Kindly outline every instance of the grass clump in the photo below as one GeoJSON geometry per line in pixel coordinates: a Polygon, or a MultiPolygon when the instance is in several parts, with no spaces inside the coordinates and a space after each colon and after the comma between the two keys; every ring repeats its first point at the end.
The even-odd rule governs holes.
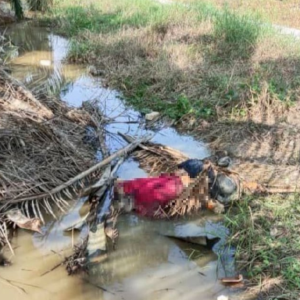
{"type": "Polygon", "coordinates": [[[261,25],[257,18],[252,18],[246,15],[239,15],[235,13],[230,11],[226,7],[226,9],[217,15],[215,19],[214,26],[214,32],[215,38],[219,41],[218,45],[220,49],[219,52],[220,54],[221,50],[226,57],[229,54],[231,58],[250,58],[257,44],[262,31],[261,25]]]}
{"type": "MultiPolygon", "coordinates": [[[[299,12],[298,8],[299,2],[296,0],[287,0],[283,1],[273,0],[264,1],[258,0],[241,0],[237,1],[219,0],[210,0],[211,4],[221,9],[226,4],[230,10],[236,13],[253,12],[255,13],[259,11],[260,14],[263,18],[266,21],[286,26],[300,29],[300,25],[299,12]]],[[[196,4],[200,2],[199,0],[175,0],[188,5],[192,5],[196,4]]]]}
{"type": "Polygon", "coordinates": [[[232,239],[228,242],[236,248],[236,263],[238,268],[243,272],[245,272],[253,285],[250,289],[255,295],[260,294],[265,299],[299,299],[300,285],[299,274],[300,276],[300,246],[299,229],[298,225],[300,221],[300,196],[297,194],[284,197],[275,196],[259,199],[246,199],[236,208],[230,209],[226,216],[226,224],[232,232],[232,239]]]}

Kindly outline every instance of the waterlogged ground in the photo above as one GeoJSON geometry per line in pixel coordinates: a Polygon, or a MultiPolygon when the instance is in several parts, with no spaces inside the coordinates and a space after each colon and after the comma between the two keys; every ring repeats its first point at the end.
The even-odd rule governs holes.
{"type": "MultiPolygon", "coordinates": [[[[120,233],[117,250],[110,255],[109,260],[93,268],[89,277],[68,276],[63,266],[53,268],[61,262],[64,256],[71,253],[73,245],[81,240],[86,233],[85,228],[78,234],[63,232],[66,228],[85,214],[84,198],[73,202],[72,208],[68,213],[57,220],[49,218],[42,230],[43,234],[20,231],[13,241],[14,257],[6,250],[6,256],[14,262],[11,267],[0,269],[1,298],[6,299],[71,299],[131,299],[179,299],[183,300],[203,299],[210,300],[217,299],[219,295],[230,295],[230,299],[234,299],[232,292],[219,283],[218,278],[225,274],[214,252],[205,248],[165,237],[164,234],[191,235],[204,235],[208,224],[219,233],[222,227],[212,226],[207,221],[213,219],[217,220],[217,216],[203,216],[191,221],[172,222],[160,221],[152,221],[132,215],[123,216],[119,219],[118,226],[120,233]],[[2,279],[10,279],[9,283],[2,279]]],[[[55,92],[59,91],[62,99],[72,106],[80,107],[83,101],[97,98],[108,116],[117,118],[118,123],[112,124],[107,127],[109,134],[107,142],[112,152],[125,144],[115,139],[113,133],[120,132],[139,135],[146,132],[139,124],[126,124],[122,121],[137,120],[141,117],[136,111],[126,108],[121,100],[118,93],[101,87],[101,81],[88,75],[85,66],[71,65],[64,63],[68,47],[68,41],[45,30],[22,24],[7,29],[13,41],[19,48],[18,54],[12,63],[12,76],[21,80],[33,88],[38,89],[45,86],[55,92]]],[[[153,140],[180,150],[192,157],[202,158],[210,154],[205,145],[187,136],[179,135],[173,128],[165,128],[156,133],[153,140]]],[[[138,167],[137,163],[129,159],[120,168],[118,174],[121,178],[131,179],[135,177],[146,176],[145,172],[138,167]]],[[[231,260],[228,264],[228,276],[232,275],[231,260]]]]}

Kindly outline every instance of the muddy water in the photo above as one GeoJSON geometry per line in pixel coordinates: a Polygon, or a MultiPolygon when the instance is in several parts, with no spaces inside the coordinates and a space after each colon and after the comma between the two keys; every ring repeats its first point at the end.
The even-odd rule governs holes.
{"type": "MultiPolygon", "coordinates": [[[[65,215],[56,220],[50,218],[42,229],[43,234],[20,231],[13,241],[15,256],[11,258],[13,266],[0,270],[1,299],[24,299],[146,299],[216,299],[220,295],[229,295],[230,291],[225,289],[216,278],[225,274],[221,267],[217,270],[218,260],[213,251],[187,243],[174,240],[164,236],[165,232],[178,233],[203,231],[207,220],[216,217],[204,216],[189,223],[183,222],[150,221],[133,215],[122,216],[117,224],[121,235],[115,252],[111,253],[109,260],[92,268],[89,278],[77,276],[68,277],[64,268],[61,266],[49,271],[62,261],[63,256],[70,253],[74,244],[80,242],[87,232],[84,228],[79,234],[68,233],[63,230],[84,215],[84,198],[73,202],[73,208],[65,215]],[[11,280],[9,284],[3,278],[11,280]]],[[[125,106],[118,92],[101,87],[101,80],[93,78],[87,74],[86,67],[66,64],[64,60],[68,49],[68,40],[52,34],[46,30],[22,24],[22,28],[16,25],[8,29],[13,41],[19,48],[18,56],[12,61],[12,75],[36,89],[44,85],[55,86],[62,99],[72,106],[79,108],[84,100],[99,99],[99,104],[109,117],[117,117],[118,123],[109,125],[107,129],[111,134],[106,138],[112,152],[124,145],[122,141],[115,139],[113,134],[119,131],[133,135],[139,135],[147,131],[138,124],[121,123],[127,121],[140,119],[139,113],[125,106]]],[[[173,128],[166,128],[156,132],[153,140],[170,146],[182,151],[191,157],[202,158],[210,154],[205,145],[188,136],[179,135],[173,128]]],[[[139,168],[137,163],[129,159],[119,168],[118,176],[128,179],[147,175],[139,168]]],[[[7,250],[7,256],[11,257],[7,250]]]]}

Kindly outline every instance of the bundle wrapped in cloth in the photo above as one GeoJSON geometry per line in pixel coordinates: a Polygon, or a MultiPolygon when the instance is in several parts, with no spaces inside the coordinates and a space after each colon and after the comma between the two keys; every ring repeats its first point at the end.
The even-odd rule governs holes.
{"type": "Polygon", "coordinates": [[[134,209],[137,213],[147,216],[152,216],[159,207],[164,207],[171,201],[177,198],[183,191],[184,187],[188,185],[190,180],[188,176],[180,176],[176,174],[161,174],[159,177],[138,178],[131,180],[117,181],[115,185],[115,194],[117,198],[119,198],[122,208],[126,211],[130,211],[134,209]]]}
{"type": "Polygon", "coordinates": [[[206,160],[189,159],[177,165],[177,170],[171,174],[164,173],[156,177],[140,178],[122,181],[118,180],[115,184],[115,199],[119,200],[118,204],[124,210],[128,212],[134,210],[139,214],[146,216],[157,216],[157,213],[161,208],[164,213],[170,216],[177,214],[181,215],[190,211],[205,208],[221,214],[224,210],[224,206],[233,199],[233,195],[237,194],[237,185],[232,178],[222,173],[215,172],[210,161],[206,160]]]}

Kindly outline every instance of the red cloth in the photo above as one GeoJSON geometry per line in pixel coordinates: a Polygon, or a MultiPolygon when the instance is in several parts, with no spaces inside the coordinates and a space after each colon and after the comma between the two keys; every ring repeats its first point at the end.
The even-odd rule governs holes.
{"type": "Polygon", "coordinates": [[[151,216],[157,209],[160,205],[163,207],[182,193],[183,189],[183,185],[181,180],[179,176],[167,174],[163,174],[158,177],[141,178],[120,182],[119,184],[123,189],[124,194],[132,196],[135,204],[135,208],[137,212],[143,215],[151,216]]]}

